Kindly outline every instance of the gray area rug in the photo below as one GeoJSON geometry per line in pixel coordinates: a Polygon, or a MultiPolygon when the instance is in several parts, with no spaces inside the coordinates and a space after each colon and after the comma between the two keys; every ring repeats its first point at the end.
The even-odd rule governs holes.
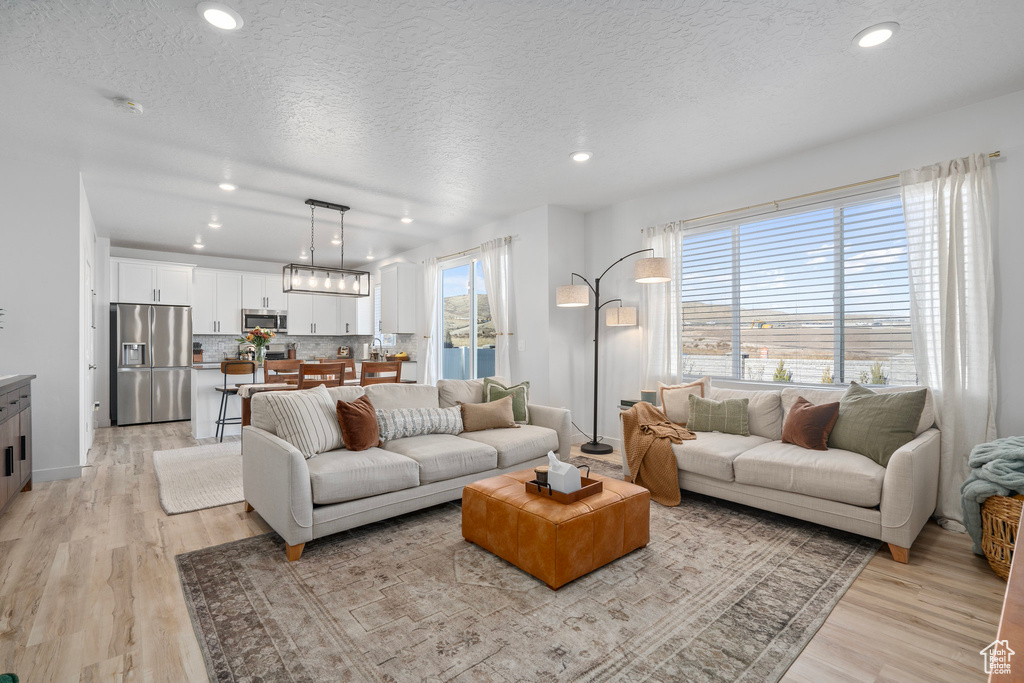
{"type": "Polygon", "coordinates": [[[243,500],[241,442],[235,441],[187,448],[153,452],[154,469],[157,479],[161,506],[168,515],[177,514],[241,502],[243,500]]]}
{"type": "MultiPolygon", "coordinates": [[[[177,556],[187,606],[212,680],[219,681],[687,681],[778,681],[880,545],[877,541],[686,492],[679,508],[651,505],[651,544],[555,591],[518,569],[461,538],[459,505],[446,504],[310,542],[299,562],[287,563],[280,536],[269,534],[177,556]]],[[[578,457],[602,474],[621,477],[621,469],[578,457]]]]}

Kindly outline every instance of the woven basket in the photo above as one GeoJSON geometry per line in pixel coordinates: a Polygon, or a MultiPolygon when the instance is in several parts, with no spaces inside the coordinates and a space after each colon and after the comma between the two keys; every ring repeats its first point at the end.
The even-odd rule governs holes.
{"type": "Polygon", "coordinates": [[[1008,580],[1016,537],[1022,509],[1024,505],[1024,496],[1018,495],[1013,497],[993,496],[987,499],[981,508],[982,532],[982,549],[992,569],[1004,580],[1008,580]]]}

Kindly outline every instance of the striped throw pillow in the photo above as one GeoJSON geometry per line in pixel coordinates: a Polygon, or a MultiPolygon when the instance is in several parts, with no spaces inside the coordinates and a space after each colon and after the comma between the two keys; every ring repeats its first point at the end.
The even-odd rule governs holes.
{"type": "Polygon", "coordinates": [[[408,437],[429,434],[448,434],[457,435],[464,431],[460,407],[456,406],[448,408],[421,408],[386,410],[377,410],[376,414],[381,441],[388,441],[408,437]]]}
{"type": "Polygon", "coordinates": [[[266,392],[265,404],[266,410],[276,423],[276,434],[299,450],[307,460],[321,453],[342,448],[344,444],[340,425],[337,418],[335,406],[325,386],[321,385],[312,389],[297,391],[288,391],[266,392]]]}
{"type": "Polygon", "coordinates": [[[689,413],[686,427],[690,430],[696,432],[710,432],[715,431],[727,434],[749,436],[748,419],[748,398],[730,399],[719,401],[701,398],[691,394],[689,398],[689,413]]]}

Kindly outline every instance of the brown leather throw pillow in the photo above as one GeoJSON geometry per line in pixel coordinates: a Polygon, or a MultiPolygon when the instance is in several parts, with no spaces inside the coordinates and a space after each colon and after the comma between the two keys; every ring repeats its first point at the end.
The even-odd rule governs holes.
{"type": "Polygon", "coordinates": [[[783,427],[782,441],[800,446],[807,449],[820,450],[829,450],[827,445],[830,433],[834,427],[839,415],[839,402],[817,405],[812,404],[801,396],[796,401],[790,410],[783,427]]]}
{"type": "Polygon", "coordinates": [[[468,432],[499,428],[514,428],[519,427],[514,418],[513,397],[509,395],[501,399],[487,403],[459,403],[462,414],[463,426],[463,431],[468,432]]]}
{"type": "Polygon", "coordinates": [[[345,448],[351,451],[361,451],[380,445],[380,435],[375,410],[368,397],[364,395],[352,402],[338,401],[336,409],[345,448]]]}

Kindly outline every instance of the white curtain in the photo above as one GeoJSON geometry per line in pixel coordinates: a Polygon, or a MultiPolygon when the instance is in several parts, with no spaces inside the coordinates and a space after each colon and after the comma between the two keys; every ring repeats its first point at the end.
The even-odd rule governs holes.
{"type": "Polygon", "coordinates": [[[439,268],[437,258],[427,258],[424,263],[424,271],[423,304],[422,309],[424,317],[419,328],[423,331],[418,359],[424,366],[424,383],[434,385],[440,377],[441,370],[440,341],[440,321],[437,313],[439,268]]]}
{"type": "MultiPolygon", "coordinates": [[[[681,336],[681,279],[676,275],[669,283],[644,285],[641,289],[640,321],[643,341],[640,368],[641,389],[657,389],[657,381],[670,382],[679,379],[679,371],[681,336]]],[[[682,248],[682,228],[676,223],[661,226],[645,228],[643,235],[643,248],[654,248],[653,256],[669,258],[673,274],[678,274],[681,268],[682,248]]]]}
{"type": "Polygon", "coordinates": [[[510,347],[512,333],[510,327],[510,287],[509,283],[510,263],[510,237],[503,237],[484,242],[480,247],[485,283],[490,310],[496,333],[495,375],[507,378],[511,378],[510,347]]]}
{"type": "Polygon", "coordinates": [[[994,291],[990,217],[991,172],[987,155],[979,154],[901,173],[900,179],[907,234],[910,281],[911,321],[918,380],[933,389],[941,438],[941,459],[936,516],[944,527],[963,531],[959,490],[968,473],[967,457],[974,445],[995,439],[996,373],[993,349],[994,329],[994,291]]]}

